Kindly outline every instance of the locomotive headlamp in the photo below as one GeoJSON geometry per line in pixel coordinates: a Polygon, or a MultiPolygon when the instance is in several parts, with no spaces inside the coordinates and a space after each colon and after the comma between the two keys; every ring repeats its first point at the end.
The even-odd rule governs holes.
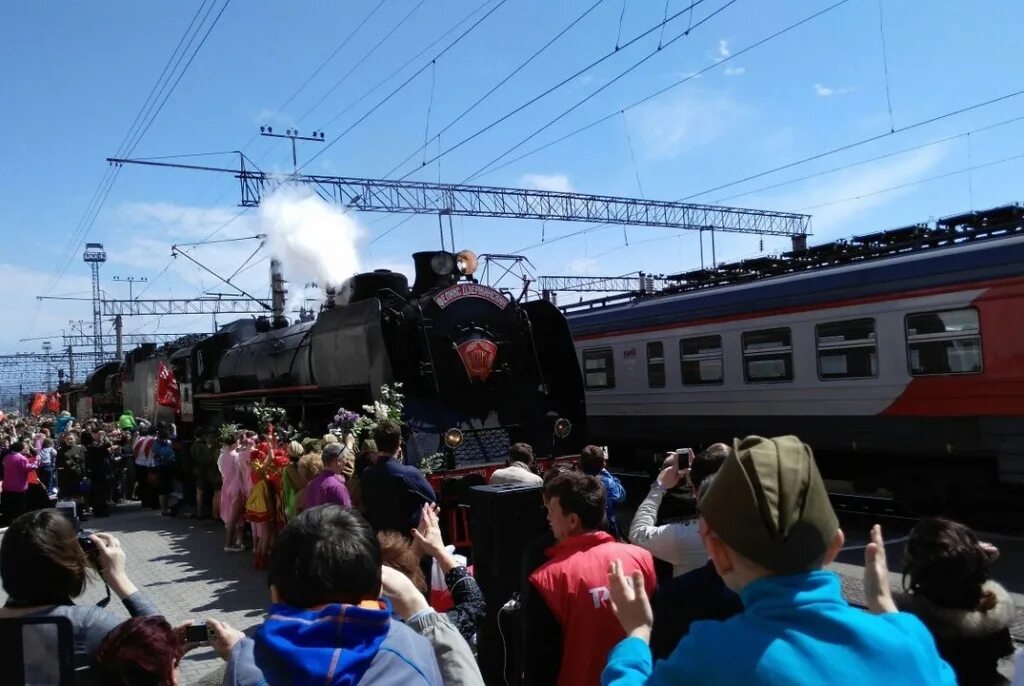
{"type": "Polygon", "coordinates": [[[560,418],[554,423],[554,433],[557,438],[564,439],[571,433],[572,428],[572,424],[568,419],[560,418]]]}
{"type": "Polygon", "coordinates": [[[444,440],[447,447],[454,450],[463,444],[464,438],[463,434],[458,428],[450,428],[445,434],[444,440]]]}
{"type": "Polygon", "coordinates": [[[430,258],[430,265],[435,274],[439,276],[447,276],[452,274],[455,270],[456,265],[454,256],[450,253],[446,252],[438,252],[430,258]]]}

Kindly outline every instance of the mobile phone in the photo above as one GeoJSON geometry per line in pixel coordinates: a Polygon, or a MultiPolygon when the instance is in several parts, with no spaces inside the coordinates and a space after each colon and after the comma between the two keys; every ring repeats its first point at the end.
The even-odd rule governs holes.
{"type": "Polygon", "coordinates": [[[185,643],[204,643],[210,640],[210,634],[209,629],[205,622],[201,623],[193,624],[186,627],[185,634],[185,643]]]}

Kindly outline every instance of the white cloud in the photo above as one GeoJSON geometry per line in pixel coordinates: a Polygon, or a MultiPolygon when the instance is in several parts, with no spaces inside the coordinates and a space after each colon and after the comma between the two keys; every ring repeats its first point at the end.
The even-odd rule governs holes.
{"type": "Polygon", "coordinates": [[[832,97],[832,96],[845,94],[851,92],[852,89],[848,88],[834,88],[819,84],[814,84],[814,89],[817,96],[822,97],[832,97]]]}
{"type": "Polygon", "coordinates": [[[563,174],[544,174],[528,173],[522,175],[519,180],[521,186],[532,189],[559,192],[573,192],[573,188],[568,176],[563,174]]]}
{"type": "Polygon", "coordinates": [[[746,74],[746,69],[743,67],[726,67],[723,72],[725,76],[740,76],[746,74]]]}
{"type": "Polygon", "coordinates": [[[286,128],[296,128],[296,123],[291,116],[277,110],[266,108],[259,111],[255,116],[254,123],[259,126],[267,125],[280,127],[282,134],[286,128]]]}
{"type": "Polygon", "coordinates": [[[887,204],[913,191],[915,186],[884,192],[879,191],[911,182],[925,176],[941,162],[948,152],[944,146],[931,146],[910,154],[897,156],[875,164],[859,166],[837,174],[823,176],[800,185],[785,196],[748,196],[742,200],[745,206],[760,207],[777,210],[811,213],[817,243],[844,234],[863,232],[864,227],[855,226],[851,221],[870,210],[887,204]]]}
{"type": "Polygon", "coordinates": [[[568,274],[573,275],[594,275],[598,262],[595,258],[581,257],[567,263],[565,268],[568,274]]]}
{"type": "Polygon", "coordinates": [[[720,39],[718,43],[717,54],[719,59],[724,59],[729,57],[732,55],[731,51],[728,46],[728,41],[724,39],[720,39]]]}
{"type": "Polygon", "coordinates": [[[642,106],[631,115],[631,129],[636,131],[643,153],[650,159],[672,158],[687,150],[712,143],[730,130],[742,125],[750,119],[751,113],[737,102],[727,96],[692,91],[642,106]]]}

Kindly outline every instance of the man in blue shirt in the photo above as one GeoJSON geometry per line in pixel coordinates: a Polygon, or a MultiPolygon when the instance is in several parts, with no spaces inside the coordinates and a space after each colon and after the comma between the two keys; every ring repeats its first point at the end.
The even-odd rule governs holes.
{"type": "Polygon", "coordinates": [[[376,531],[395,530],[406,535],[419,524],[423,504],[436,502],[436,493],[417,468],[401,464],[401,425],[391,420],[382,420],[374,432],[374,440],[379,451],[375,457],[374,464],[364,470],[359,476],[364,515],[376,531]]]}
{"type": "Polygon", "coordinates": [[[709,683],[754,686],[773,684],[922,684],[952,686],[957,682],[951,668],[939,656],[932,635],[916,617],[896,611],[889,588],[880,529],[875,527],[866,553],[865,592],[871,613],[850,607],[843,598],[838,575],[823,569],[842,549],[844,538],[809,447],[792,435],[771,439],[754,436],[735,442],[733,454],[728,457],[699,504],[701,534],[713,565],[727,586],[741,596],[744,612],[725,621],[697,621],[666,660],[653,664],[649,647],[652,617],[642,577],[625,578],[618,563],[613,563],[608,585],[614,609],[628,636],[612,650],[601,680],[604,685],[709,683]]]}
{"type": "Polygon", "coordinates": [[[605,490],[606,497],[605,501],[606,513],[610,531],[616,538],[623,538],[619,529],[615,509],[625,500],[626,494],[625,489],[618,478],[613,475],[607,470],[608,458],[606,450],[596,445],[589,445],[584,447],[580,454],[579,463],[580,470],[586,474],[599,478],[605,490]]]}

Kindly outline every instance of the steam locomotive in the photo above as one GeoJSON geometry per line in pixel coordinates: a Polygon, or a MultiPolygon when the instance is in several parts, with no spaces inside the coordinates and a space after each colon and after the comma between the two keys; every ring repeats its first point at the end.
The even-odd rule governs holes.
{"type": "Polygon", "coordinates": [[[327,301],[315,320],[289,325],[283,316],[283,289],[274,289],[275,317],[231,322],[213,335],[162,347],[144,345],[128,353],[124,361],[97,368],[80,391],[79,416],[131,409],[137,416],[177,422],[181,434],[231,421],[253,424],[252,405],[260,400],[286,409],[290,422],[313,434],[322,433],[340,406],[356,411],[380,398],[381,386],[401,382],[406,426],[406,461],[414,465],[427,455],[445,453],[449,469],[503,461],[512,442],[528,441],[539,456],[577,453],[584,434],[585,413],[582,381],[566,320],[554,305],[545,301],[519,302],[509,293],[480,284],[472,276],[477,259],[470,252],[429,251],[414,254],[415,278],[411,288],[405,275],[386,270],[357,274],[327,294],[327,301]],[[181,411],[155,405],[156,371],[160,360],[172,368],[181,388],[181,411]]]}

